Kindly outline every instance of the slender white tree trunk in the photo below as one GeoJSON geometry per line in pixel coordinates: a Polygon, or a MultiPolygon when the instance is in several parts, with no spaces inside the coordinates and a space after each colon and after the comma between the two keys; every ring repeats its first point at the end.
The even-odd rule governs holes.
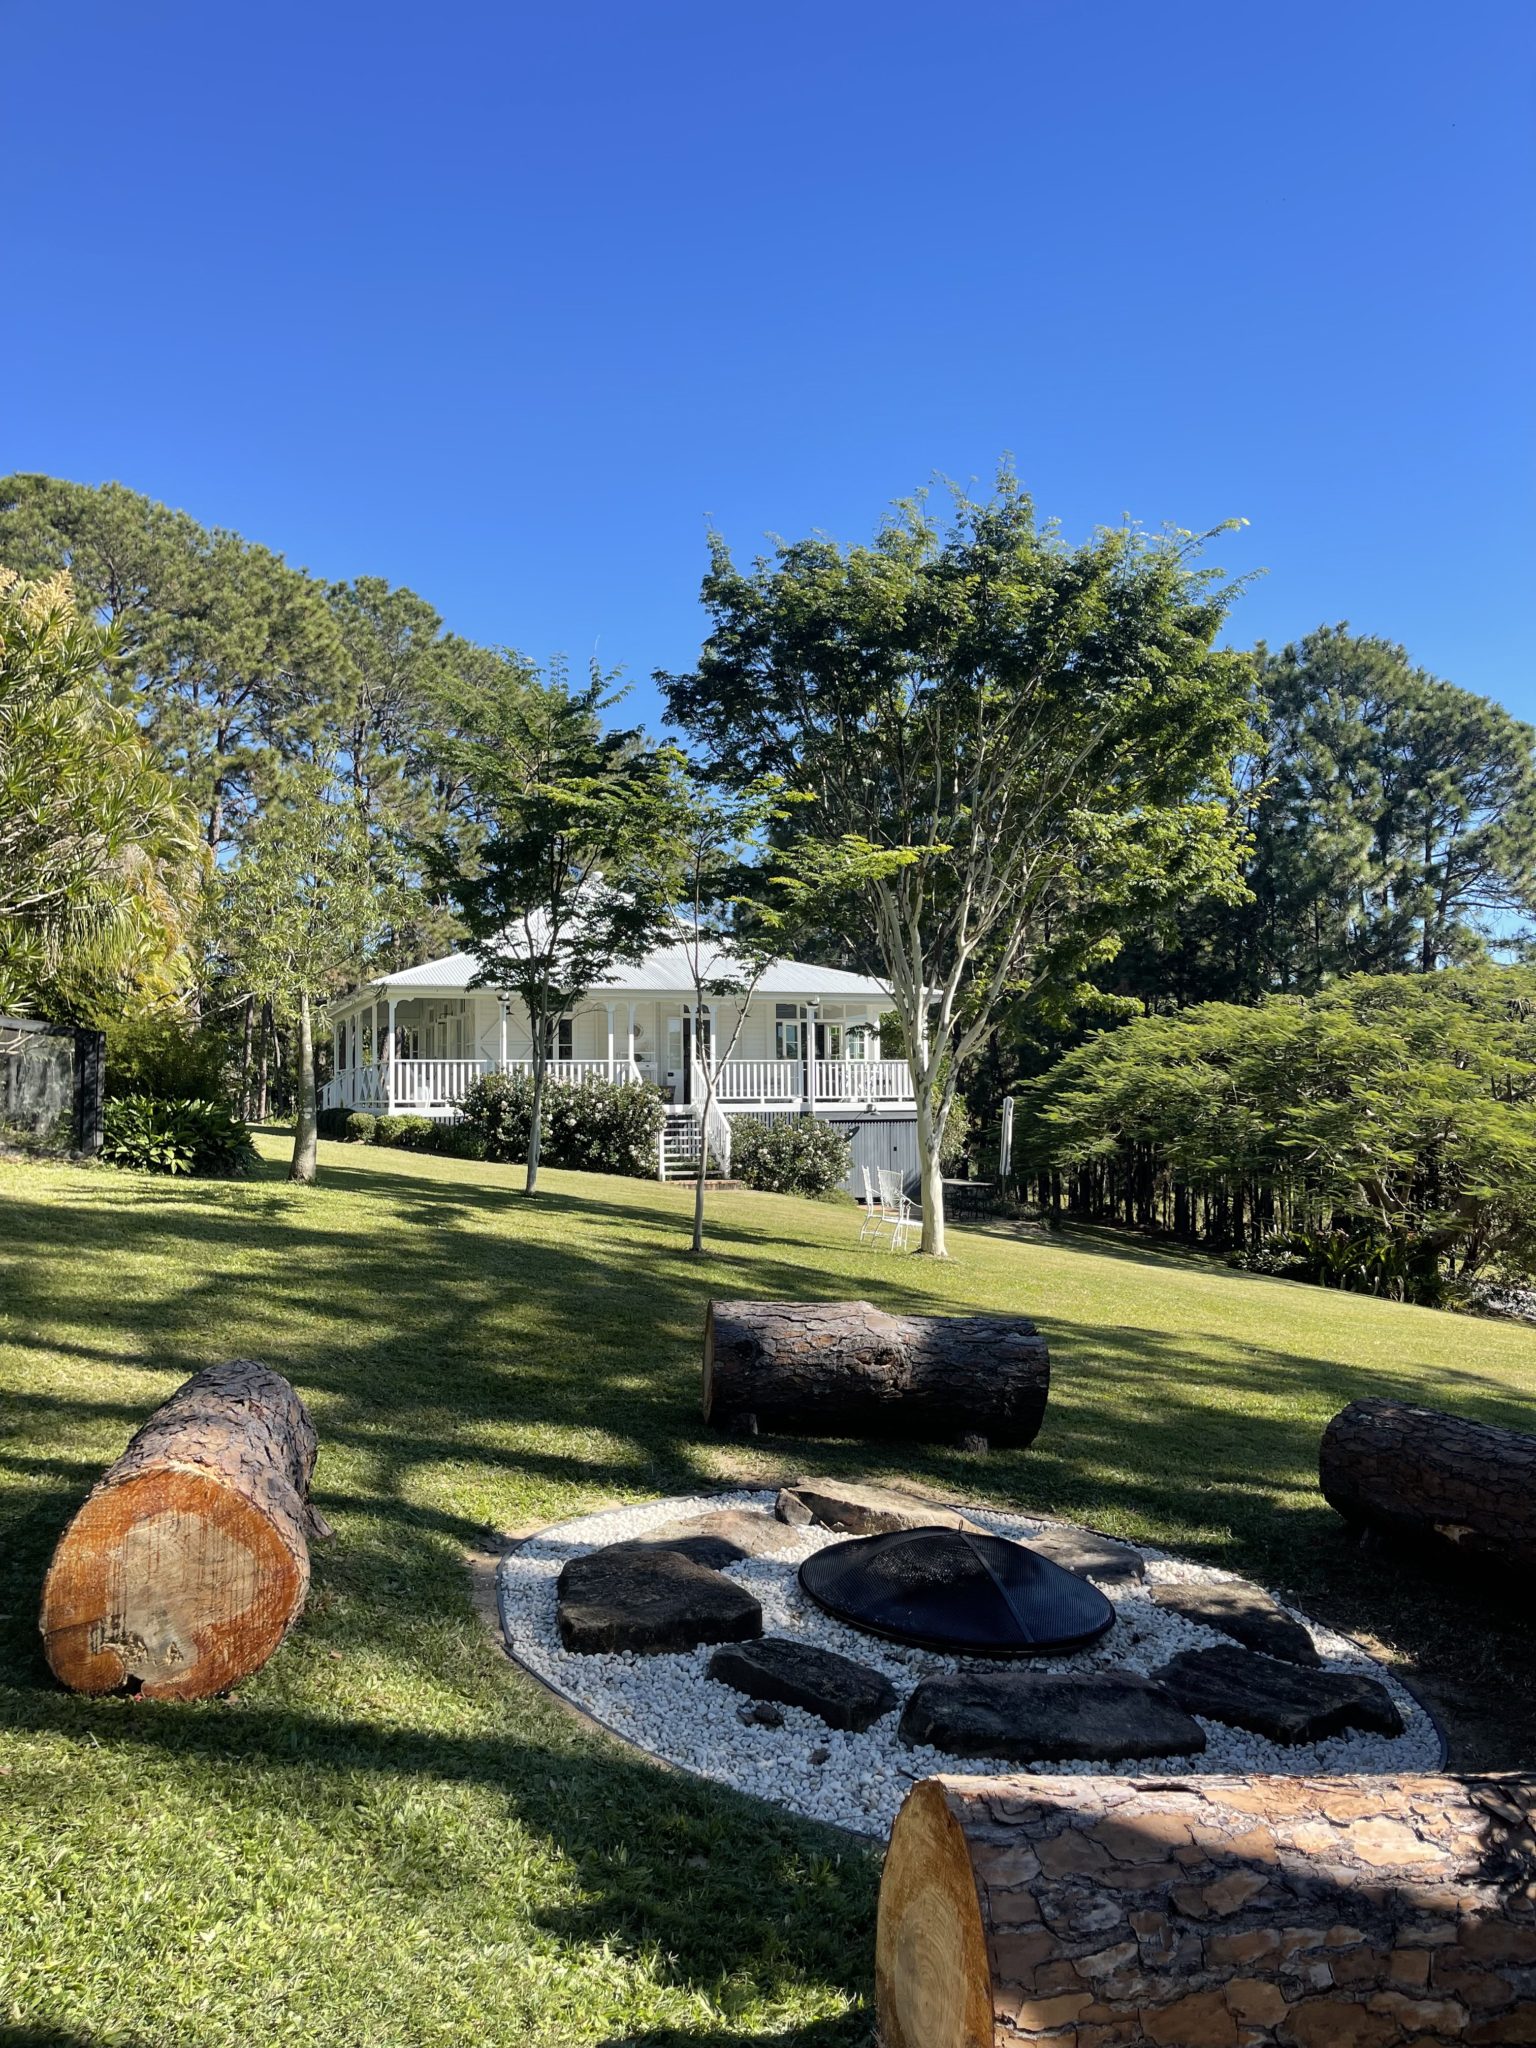
{"type": "Polygon", "coordinates": [[[546,1077],[547,1056],[543,1047],[542,1022],[536,1031],[533,1050],[533,1090],[525,1181],[525,1194],[536,1195],[542,1136],[542,1117],[546,1077]]]}
{"type": "Polygon", "coordinates": [[[695,1186],[694,1216],[691,1249],[693,1253],[702,1253],[704,1248],[705,1195],[709,1166],[710,1122],[714,1099],[713,1078],[706,1069],[702,1069],[705,1079],[705,1094],[701,1132],[700,1156],[695,1186]]]}
{"type": "Polygon", "coordinates": [[[946,1257],[942,1170],[940,1155],[943,1139],[943,1125],[935,1117],[931,1079],[925,1074],[920,1077],[918,1062],[911,1061],[915,1087],[920,1174],[921,1224],[920,1250],[925,1254],[941,1258],[946,1257]]]}
{"type": "Polygon", "coordinates": [[[297,1093],[295,1139],[288,1179],[304,1184],[312,1184],[317,1176],[317,1115],[310,999],[307,990],[300,990],[297,1062],[297,1093]]]}

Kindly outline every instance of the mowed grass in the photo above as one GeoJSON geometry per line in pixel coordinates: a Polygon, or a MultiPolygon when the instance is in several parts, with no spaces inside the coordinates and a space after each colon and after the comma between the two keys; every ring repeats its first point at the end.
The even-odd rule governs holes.
{"type": "Polygon", "coordinates": [[[504,1533],[610,1502],[813,1470],[904,1477],[951,1495],[1064,1513],[1255,1575],[1387,1650],[1442,1709],[1463,1765],[1536,1763],[1536,1657],[1522,1590],[1351,1548],[1315,1489],[1317,1439],[1330,1414],[1356,1394],[1400,1394],[1494,1421],[1532,1427],[1536,1333],[1272,1282],[1100,1237],[1027,1238],[1001,1225],[956,1232],[948,1265],[859,1249],[851,1208],[739,1193],[711,1197],[711,1256],[685,1254],[688,1190],[554,1172],[532,1204],[511,1169],[324,1145],[320,1188],[290,1189],[275,1136],[257,1181],[202,1185],[52,1166],[0,1165],[0,2042],[360,2045],[763,2043],[825,2048],[867,2041],[877,1859],[834,1836],[644,1762],[584,1728],[502,1658],[472,1605],[465,1556],[504,1533]],[[37,1645],[35,1603],[51,1544],[76,1502],[150,1409],[195,1368],[231,1354],[265,1358],[298,1383],[321,1432],[316,1497],[338,1534],[318,1555],[309,1613],[273,1662],[231,1699],[184,1707],[66,1697],[51,1685],[37,1645]],[[993,1454],[713,1436],[698,1417],[699,1339],[709,1296],[862,1296],[908,1311],[1017,1310],[1036,1317],[1053,1345],[1052,1403],[1036,1447],[993,1454]]]}

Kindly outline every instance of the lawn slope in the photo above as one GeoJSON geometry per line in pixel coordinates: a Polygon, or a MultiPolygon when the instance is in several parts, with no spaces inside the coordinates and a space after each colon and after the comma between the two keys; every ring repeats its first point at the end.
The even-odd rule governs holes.
{"type": "Polygon", "coordinates": [[[655,1769],[587,1732],[498,1658],[470,1603],[463,1557],[489,1538],[604,1502],[810,1470],[902,1474],[952,1494],[1076,1515],[1281,1585],[1393,1656],[1450,1719],[1460,1762],[1495,1765],[1536,1759],[1536,1664],[1521,1603],[1351,1551],[1315,1489],[1317,1437],[1331,1412],[1358,1393],[1399,1394],[1529,1428],[1536,1394],[1536,1333],[1257,1279],[1103,1238],[1027,1239],[1002,1226],[954,1232],[955,1260],[943,1265],[859,1249],[850,1209],[742,1193],[712,1197],[711,1256],[685,1254],[688,1190],[554,1172],[531,1205],[512,1171],[371,1149],[323,1145],[320,1188],[288,1187],[271,1138],[260,1179],[201,1186],[63,1167],[0,1165],[0,2042],[420,2045],[750,2043],[836,2048],[867,2040],[875,1859],[753,1803],[655,1769]],[[201,1364],[241,1353],[265,1359],[296,1380],[321,1431],[316,1500],[339,1534],[319,1555],[309,1616],[271,1665],[231,1700],[181,1708],[65,1698],[50,1685],[34,1631],[37,1589],[53,1539],[74,1504],[150,1408],[201,1364]],[[1012,1308],[1037,1317],[1053,1344],[1052,1406],[1033,1450],[987,1456],[712,1437],[697,1417],[699,1333],[709,1295],[864,1296],[906,1311],[1012,1308]]]}

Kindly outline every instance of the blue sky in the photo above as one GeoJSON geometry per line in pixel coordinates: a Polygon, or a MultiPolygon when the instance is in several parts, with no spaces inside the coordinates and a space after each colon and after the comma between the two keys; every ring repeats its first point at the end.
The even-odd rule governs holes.
{"type": "Polygon", "coordinates": [[[1006,449],[1042,507],[1079,534],[1100,521],[1251,522],[1216,558],[1267,574],[1239,608],[1233,638],[1283,640],[1327,619],[1402,639],[1419,662],[1534,717],[1536,8],[1529,0],[1249,0],[1249,4],[809,0],[718,5],[400,6],[14,5],[0,69],[7,194],[0,353],[0,465],[131,486],[272,545],[329,578],[373,572],[415,587],[472,637],[626,667],[649,714],[649,671],[691,660],[708,520],[748,554],[770,533],[867,536],[887,502],[937,473],[986,478],[1006,449]]]}

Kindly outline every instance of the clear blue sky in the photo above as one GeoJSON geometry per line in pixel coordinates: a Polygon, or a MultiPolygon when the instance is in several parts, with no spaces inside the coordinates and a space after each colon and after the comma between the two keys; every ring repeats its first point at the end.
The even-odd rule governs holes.
{"type": "Polygon", "coordinates": [[[649,713],[649,671],[691,660],[707,520],[749,554],[767,533],[866,536],[887,501],[938,473],[985,478],[1006,449],[1039,503],[1078,533],[1101,521],[1252,522],[1218,559],[1269,573],[1243,604],[1233,637],[1284,639],[1326,619],[1396,636],[1423,664],[1536,718],[1532,570],[1536,552],[1534,0],[1265,0],[1160,6],[1124,0],[806,0],[547,5],[13,4],[0,59],[6,194],[0,351],[0,466],[121,482],[270,544],[329,578],[374,572],[418,589],[470,636],[626,666],[649,713]]]}

